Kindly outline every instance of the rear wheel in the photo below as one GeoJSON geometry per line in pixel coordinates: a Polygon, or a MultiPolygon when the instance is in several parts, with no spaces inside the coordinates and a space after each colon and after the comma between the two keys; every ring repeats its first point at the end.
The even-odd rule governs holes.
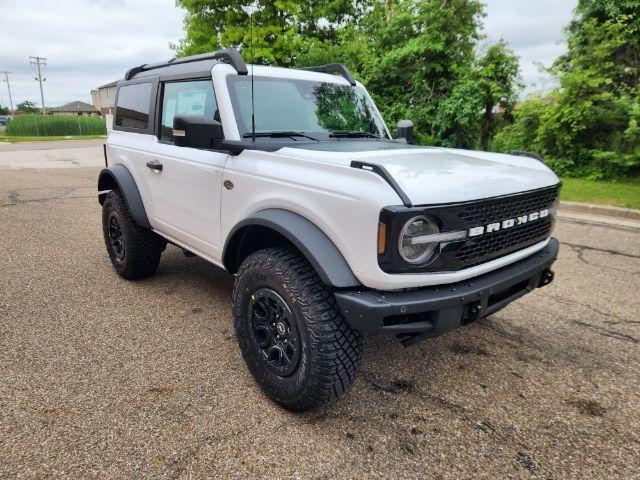
{"type": "Polygon", "coordinates": [[[296,251],[269,247],[250,255],[242,264],[236,278],[233,303],[236,334],[242,354],[252,374],[265,393],[284,407],[296,411],[312,410],[336,399],[343,394],[353,382],[359,369],[362,355],[362,336],[345,322],[337,306],[332,292],[323,284],[310,264],[296,251]]]}
{"type": "Polygon", "coordinates": [[[137,225],[130,214],[124,198],[116,191],[111,191],[106,195],[103,205],[102,221],[103,227],[103,234],[106,248],[113,266],[120,276],[129,279],[135,279],[147,277],[153,275],[157,270],[162,252],[166,245],[166,241],[150,230],[137,225]]]}

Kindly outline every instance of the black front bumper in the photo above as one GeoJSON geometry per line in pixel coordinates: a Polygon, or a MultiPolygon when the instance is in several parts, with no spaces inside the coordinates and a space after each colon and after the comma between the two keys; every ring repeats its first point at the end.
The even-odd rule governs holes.
{"type": "Polygon", "coordinates": [[[478,319],[493,314],[512,301],[537,288],[549,284],[553,279],[553,273],[550,269],[558,254],[558,242],[553,237],[545,248],[524,259],[495,271],[461,282],[400,292],[364,291],[341,291],[334,294],[348,324],[363,333],[384,332],[397,334],[406,342],[437,336],[478,319]]]}

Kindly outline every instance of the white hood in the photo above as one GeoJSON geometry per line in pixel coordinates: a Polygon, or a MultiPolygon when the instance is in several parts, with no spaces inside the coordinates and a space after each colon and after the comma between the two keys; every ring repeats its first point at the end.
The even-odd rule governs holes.
{"type": "Polygon", "coordinates": [[[409,148],[366,151],[332,151],[298,148],[284,148],[277,152],[289,156],[347,166],[354,160],[381,165],[390,173],[414,205],[424,205],[467,201],[516,193],[554,185],[559,182],[558,177],[541,162],[533,158],[486,152],[439,148],[409,148]]]}

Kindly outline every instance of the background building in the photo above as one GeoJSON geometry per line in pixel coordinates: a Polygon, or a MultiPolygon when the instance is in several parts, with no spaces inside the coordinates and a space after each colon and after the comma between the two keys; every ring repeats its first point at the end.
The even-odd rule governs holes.
{"type": "Polygon", "coordinates": [[[101,86],[91,91],[92,101],[96,108],[100,111],[103,116],[107,115],[112,115],[114,110],[116,89],[116,83],[115,81],[101,86]]]}
{"type": "Polygon", "coordinates": [[[53,108],[49,113],[55,115],[68,115],[87,116],[100,115],[100,112],[94,106],[84,102],[80,101],[74,101],[67,104],[57,107],[53,108]]]}

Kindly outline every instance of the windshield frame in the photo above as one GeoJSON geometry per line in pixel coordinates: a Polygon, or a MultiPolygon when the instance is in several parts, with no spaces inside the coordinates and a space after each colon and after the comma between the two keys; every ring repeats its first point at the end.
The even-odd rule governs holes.
{"type": "MultiPolygon", "coordinates": [[[[360,140],[391,140],[392,138],[386,124],[379,111],[366,89],[358,82],[354,87],[342,81],[342,78],[332,75],[321,74],[321,79],[318,74],[294,69],[290,72],[297,74],[304,72],[306,78],[299,78],[299,75],[275,75],[265,69],[281,70],[283,73],[289,70],[272,67],[255,67],[263,71],[256,73],[254,79],[262,81],[275,81],[306,82],[322,84],[328,84],[355,89],[358,95],[366,105],[381,137],[373,137],[366,136],[358,137],[351,137],[360,140]]],[[[251,68],[248,76],[227,75],[224,82],[231,105],[239,139],[251,141],[251,125],[245,125],[238,97],[234,88],[236,83],[251,81],[251,68]]],[[[338,138],[331,136],[332,131],[324,131],[296,129],[296,131],[312,136],[323,141],[338,141],[345,140],[345,137],[338,138]]],[[[285,137],[278,140],[302,141],[310,141],[302,137],[298,139],[285,137]]],[[[257,134],[266,130],[258,130],[257,134]]]]}

